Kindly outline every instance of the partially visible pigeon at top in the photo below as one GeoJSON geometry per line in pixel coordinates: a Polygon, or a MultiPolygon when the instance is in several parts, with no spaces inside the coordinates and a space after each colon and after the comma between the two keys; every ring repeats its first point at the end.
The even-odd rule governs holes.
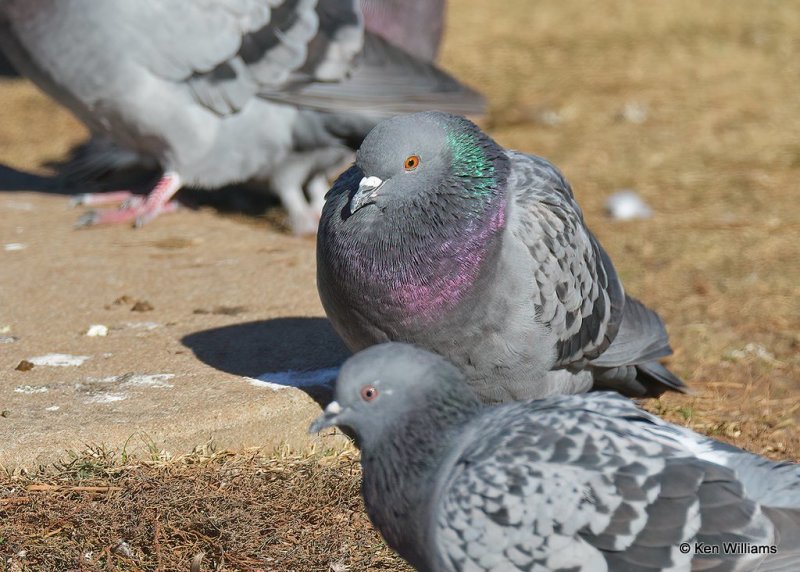
{"type": "Polygon", "coordinates": [[[432,61],[437,57],[443,33],[446,0],[360,0],[366,29],[382,37],[394,45],[403,47],[406,51],[419,58],[432,61]]]}
{"type": "MultiPolygon", "coordinates": [[[[169,200],[184,184],[208,189],[251,180],[261,181],[278,195],[289,214],[291,226],[300,234],[314,231],[328,181],[348,160],[351,152],[380,118],[407,111],[441,107],[464,113],[480,113],[483,98],[410,51],[423,55],[435,52],[440,36],[441,11],[422,10],[421,16],[431,15],[435,35],[409,51],[390,42],[404,41],[404,36],[382,24],[382,10],[368,8],[379,33],[365,31],[361,9],[357,0],[139,0],[4,0],[0,5],[0,47],[19,70],[76,115],[94,133],[136,156],[153,157],[163,169],[163,177],[146,199],[124,192],[84,197],[87,204],[127,200],[123,209],[87,213],[83,225],[129,221],[142,224],[175,206],[169,200]]],[[[409,34],[408,41],[418,41],[418,34],[409,34]]],[[[399,8],[387,3],[389,14],[399,8]]]]}
{"type": "Polygon", "coordinates": [[[469,383],[488,403],[533,398],[559,393],[576,393],[595,388],[611,389],[633,396],[653,396],[668,390],[683,390],[684,384],[656,360],[672,353],[664,326],[658,315],[625,293],[610,258],[584,223],[583,215],[564,176],[543,158],[503,149],[467,119],[442,112],[427,112],[393,118],[379,124],[364,140],[353,166],[334,183],[324,207],[317,240],[317,280],[322,303],[334,327],[353,352],[383,341],[406,341],[446,356],[465,372],[469,383]]]}
{"type": "Polygon", "coordinates": [[[333,425],[352,430],[360,447],[363,472],[362,493],[369,516],[388,544],[419,571],[502,571],[510,572],[729,571],[792,572],[800,569],[800,466],[765,459],[668,423],[638,408],[632,401],[611,392],[601,392],[485,407],[465,384],[461,373],[443,358],[405,344],[389,343],[369,348],[349,359],[342,368],[335,389],[335,399],[309,429],[314,432],[333,425]]]}

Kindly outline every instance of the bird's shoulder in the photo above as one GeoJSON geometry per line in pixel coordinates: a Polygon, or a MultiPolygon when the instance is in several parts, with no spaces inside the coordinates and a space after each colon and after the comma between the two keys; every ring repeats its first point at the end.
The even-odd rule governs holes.
{"type": "Polygon", "coordinates": [[[513,150],[509,150],[505,152],[509,160],[509,172],[508,187],[512,202],[524,209],[533,207],[538,204],[543,204],[562,209],[571,209],[577,217],[582,219],[582,213],[576,201],[571,187],[565,176],[553,163],[542,157],[513,150]]]}
{"type": "Polygon", "coordinates": [[[538,319],[549,327],[557,339],[557,358],[554,367],[577,367],[600,355],[613,341],[621,322],[624,304],[624,294],[621,283],[610,258],[585,224],[582,212],[565,177],[552,163],[539,157],[516,152],[508,152],[511,166],[508,182],[507,256],[529,256],[533,270],[529,283],[538,319]]]}

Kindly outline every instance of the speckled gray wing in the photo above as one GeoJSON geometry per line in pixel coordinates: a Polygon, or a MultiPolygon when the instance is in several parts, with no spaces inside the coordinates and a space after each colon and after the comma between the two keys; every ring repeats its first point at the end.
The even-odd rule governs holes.
{"type": "Polygon", "coordinates": [[[353,59],[363,46],[363,29],[360,10],[356,0],[185,0],[158,4],[158,9],[139,10],[141,28],[148,31],[147,41],[137,48],[143,63],[155,73],[177,81],[186,81],[199,102],[219,114],[227,114],[241,109],[247,101],[263,90],[279,90],[296,81],[337,81],[348,75],[353,59]]]}
{"type": "Polygon", "coordinates": [[[510,151],[512,164],[508,192],[512,204],[509,227],[513,238],[524,244],[534,261],[534,274],[531,278],[531,292],[539,321],[546,325],[555,337],[557,356],[554,368],[567,367],[576,369],[599,356],[613,342],[622,321],[625,298],[621,283],[608,256],[585,225],[581,211],[566,180],[556,168],[544,159],[510,151]]]}
{"type": "MultiPolygon", "coordinates": [[[[617,419],[582,407],[583,398],[573,396],[549,400],[541,408],[525,404],[486,414],[481,423],[487,436],[465,448],[448,467],[434,498],[441,498],[432,515],[432,549],[444,570],[569,570],[578,571],[623,570],[686,570],[693,555],[682,553],[677,546],[693,539],[710,544],[735,539],[769,544],[773,534],[772,523],[744,493],[731,470],[691,457],[669,457],[677,452],[630,427],[633,419],[649,424],[648,416],[611,398],[599,405],[630,415],[617,419]]],[[[737,559],[725,558],[706,562],[710,570],[734,570],[737,559]]]]}

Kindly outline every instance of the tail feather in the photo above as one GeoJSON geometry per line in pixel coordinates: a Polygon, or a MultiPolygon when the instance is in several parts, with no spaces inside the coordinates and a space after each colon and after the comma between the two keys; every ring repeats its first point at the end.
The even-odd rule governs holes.
{"type": "Polygon", "coordinates": [[[657,314],[632,297],[626,295],[621,326],[616,336],[610,345],[602,354],[592,361],[592,365],[602,367],[615,367],[653,361],[672,354],[666,330],[662,320],[657,314]]]}
{"type": "Polygon", "coordinates": [[[636,365],[637,376],[636,379],[646,388],[646,397],[656,397],[668,390],[686,393],[688,389],[685,383],[657,361],[652,361],[636,365]]]}

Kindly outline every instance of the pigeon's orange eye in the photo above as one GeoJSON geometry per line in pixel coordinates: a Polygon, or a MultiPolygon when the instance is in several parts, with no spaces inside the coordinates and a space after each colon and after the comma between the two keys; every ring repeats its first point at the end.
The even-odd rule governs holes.
{"type": "Polygon", "coordinates": [[[368,385],[361,388],[360,395],[363,400],[368,402],[373,400],[379,395],[377,390],[374,386],[368,385]]]}
{"type": "Polygon", "coordinates": [[[416,169],[420,162],[420,158],[416,155],[412,155],[407,157],[404,163],[404,167],[406,171],[410,171],[416,169]]]}

